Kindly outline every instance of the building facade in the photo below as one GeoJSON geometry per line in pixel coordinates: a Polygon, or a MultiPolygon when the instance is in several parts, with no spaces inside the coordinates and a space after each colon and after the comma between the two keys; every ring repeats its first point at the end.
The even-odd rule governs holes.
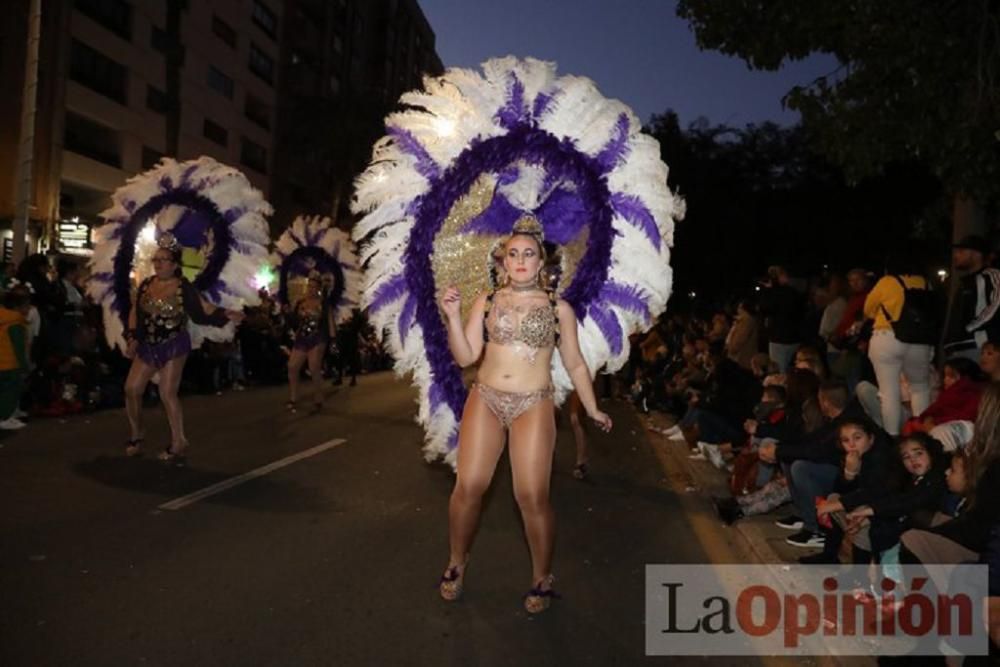
{"type": "Polygon", "coordinates": [[[383,120],[403,92],[420,87],[424,75],[439,75],[444,69],[435,49],[435,36],[416,0],[284,0],[285,20],[281,64],[282,70],[278,104],[278,132],[275,177],[272,187],[272,201],[276,209],[273,225],[280,230],[298,215],[329,215],[342,227],[349,227],[352,222],[347,208],[353,180],[370,158],[372,143],[384,133],[383,120]]]}
{"type": "MultiPolygon", "coordinates": [[[[277,0],[41,0],[42,23],[39,66],[30,237],[58,248],[58,228],[73,225],[83,231],[99,222],[97,215],[110,204],[109,194],[130,177],[156,163],[163,154],[185,159],[206,155],[241,169],[253,184],[269,196],[274,168],[277,89],[279,85],[283,5],[277,0]]],[[[0,81],[17,103],[0,104],[0,227],[8,238],[15,211],[14,170],[18,144],[24,70],[28,0],[12,0],[10,17],[0,28],[0,81]]],[[[72,245],[59,250],[86,252],[77,232],[72,245]]]]}

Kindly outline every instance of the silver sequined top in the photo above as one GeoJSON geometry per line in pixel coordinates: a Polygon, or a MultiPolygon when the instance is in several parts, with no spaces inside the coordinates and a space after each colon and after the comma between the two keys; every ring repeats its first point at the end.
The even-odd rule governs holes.
{"type": "Polygon", "coordinates": [[[145,342],[152,344],[165,342],[184,329],[188,318],[185,310],[181,283],[178,283],[177,289],[168,295],[160,298],[154,297],[148,289],[143,289],[139,301],[139,315],[142,319],[142,327],[145,333],[145,342]]]}

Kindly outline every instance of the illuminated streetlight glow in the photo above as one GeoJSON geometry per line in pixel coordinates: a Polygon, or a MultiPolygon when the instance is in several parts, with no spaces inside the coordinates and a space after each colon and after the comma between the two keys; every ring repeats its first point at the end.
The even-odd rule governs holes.
{"type": "Polygon", "coordinates": [[[274,271],[270,265],[263,265],[254,276],[254,287],[259,290],[264,288],[268,288],[274,281],[275,277],[274,271]]]}
{"type": "Polygon", "coordinates": [[[147,243],[151,244],[156,242],[156,226],[154,221],[148,221],[139,234],[139,241],[142,243],[147,243]]]}

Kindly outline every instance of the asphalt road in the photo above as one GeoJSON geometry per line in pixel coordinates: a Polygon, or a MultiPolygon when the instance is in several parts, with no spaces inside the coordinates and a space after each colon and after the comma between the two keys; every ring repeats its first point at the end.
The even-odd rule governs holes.
{"type": "Polygon", "coordinates": [[[530,565],[504,457],[488,501],[466,580],[466,596],[454,605],[439,600],[436,584],[447,558],[446,506],[453,479],[448,468],[423,463],[412,389],[387,373],[361,377],[359,387],[330,388],[326,408],[318,415],[286,415],[282,387],[184,398],[192,458],[188,469],[167,469],[155,462],[151,450],[166,445],[166,421],[160,408],[147,408],[149,447],[141,460],[122,456],[125,427],[123,411],[33,423],[0,443],[0,665],[498,665],[515,664],[618,665],[676,663],[749,664],[747,659],[712,661],[644,656],[644,566],[648,563],[710,562],[684,513],[683,498],[671,491],[660,463],[627,405],[606,402],[617,426],[610,436],[591,431],[593,480],[585,484],[572,478],[573,446],[569,430],[561,424],[552,494],[559,528],[554,571],[563,598],[540,617],[530,617],[521,608],[521,596],[530,584],[530,565]],[[334,439],[346,442],[174,511],[158,509],[161,504],[334,439]]]}

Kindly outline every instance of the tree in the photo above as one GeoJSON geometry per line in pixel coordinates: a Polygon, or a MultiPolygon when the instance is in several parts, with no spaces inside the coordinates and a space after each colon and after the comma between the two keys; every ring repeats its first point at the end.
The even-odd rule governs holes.
{"type": "Polygon", "coordinates": [[[750,290],[769,264],[784,264],[800,275],[817,275],[825,266],[842,270],[859,266],[878,269],[893,241],[909,233],[922,220],[924,239],[943,239],[933,205],[942,199],[938,180],[919,163],[895,163],[879,174],[850,184],[840,168],[811,149],[803,127],[784,128],[771,123],[736,128],[710,124],[702,118],[682,129],[676,114],[671,111],[653,117],[645,129],[660,142],[662,158],[670,167],[670,183],[687,201],[687,215],[674,232],[677,251],[671,260],[676,272],[676,292],[683,294],[692,289],[703,295],[732,295],[750,290]]]}
{"type": "Polygon", "coordinates": [[[1000,3],[995,0],[956,0],[918,3],[911,0],[830,0],[804,3],[797,0],[725,0],[680,0],[676,12],[693,26],[699,46],[740,57],[753,69],[777,70],[783,63],[817,53],[833,54],[841,64],[837,70],[788,92],[784,102],[801,113],[812,141],[854,181],[875,174],[893,163],[917,159],[928,164],[955,202],[955,234],[966,233],[976,217],[976,205],[994,204],[1000,194],[1000,3]]]}

